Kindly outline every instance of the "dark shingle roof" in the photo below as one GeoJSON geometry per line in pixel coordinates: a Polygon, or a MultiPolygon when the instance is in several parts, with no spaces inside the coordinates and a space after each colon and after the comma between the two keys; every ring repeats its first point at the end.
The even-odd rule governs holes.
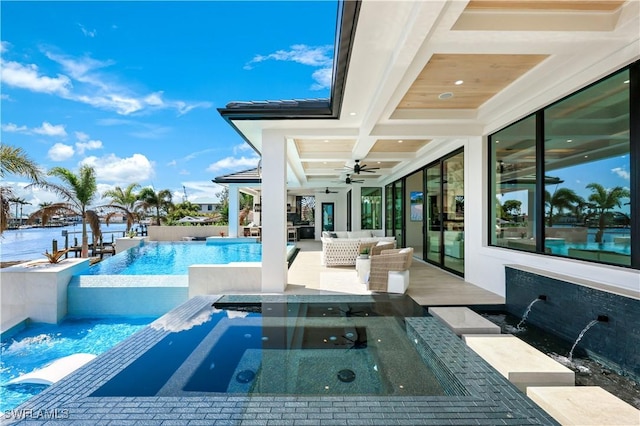
{"type": "Polygon", "coordinates": [[[226,109],[272,109],[295,108],[328,108],[330,104],[330,98],[315,98],[313,99],[304,99],[282,100],[249,101],[232,101],[226,105],[226,109]]]}
{"type": "Polygon", "coordinates": [[[219,183],[261,183],[261,177],[257,167],[252,169],[246,170],[225,175],[214,178],[212,182],[219,183]]]}

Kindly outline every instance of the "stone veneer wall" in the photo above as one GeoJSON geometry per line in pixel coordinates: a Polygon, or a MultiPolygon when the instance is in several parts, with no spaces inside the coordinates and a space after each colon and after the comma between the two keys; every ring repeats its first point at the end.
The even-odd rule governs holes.
{"type": "Polygon", "coordinates": [[[534,303],[526,321],[542,329],[573,343],[587,324],[601,315],[608,315],[608,322],[601,322],[591,327],[581,340],[577,347],[586,350],[591,357],[638,380],[640,375],[640,294],[624,295],[625,291],[612,288],[608,291],[598,284],[585,282],[560,275],[547,273],[529,268],[505,266],[506,282],[506,310],[513,315],[521,317],[530,303],[541,295],[547,296],[547,300],[534,303]]]}

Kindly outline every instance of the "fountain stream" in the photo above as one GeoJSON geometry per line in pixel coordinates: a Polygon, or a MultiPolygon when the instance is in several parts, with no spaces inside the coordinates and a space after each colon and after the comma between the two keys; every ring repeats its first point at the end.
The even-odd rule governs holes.
{"type": "Polygon", "coordinates": [[[546,300],[546,296],[542,295],[540,295],[530,303],[526,309],[520,322],[517,324],[516,329],[518,330],[522,330],[521,326],[523,325],[527,318],[530,312],[533,305],[537,302],[542,300],[546,300]]]}
{"type": "Polygon", "coordinates": [[[598,316],[598,318],[589,322],[585,328],[580,332],[569,353],[568,358],[570,363],[572,362],[573,352],[578,343],[583,337],[585,334],[591,327],[599,322],[606,322],[608,321],[608,317],[604,316],[598,316]]]}

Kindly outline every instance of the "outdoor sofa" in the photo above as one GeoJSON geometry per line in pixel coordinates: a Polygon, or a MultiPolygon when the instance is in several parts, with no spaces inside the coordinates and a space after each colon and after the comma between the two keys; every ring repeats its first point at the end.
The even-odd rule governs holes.
{"type": "Polygon", "coordinates": [[[375,231],[365,230],[359,231],[346,231],[330,232],[324,231],[321,238],[322,244],[322,264],[326,266],[346,266],[355,265],[356,259],[360,253],[360,248],[361,244],[368,243],[391,242],[395,244],[395,237],[376,236],[375,231]]]}

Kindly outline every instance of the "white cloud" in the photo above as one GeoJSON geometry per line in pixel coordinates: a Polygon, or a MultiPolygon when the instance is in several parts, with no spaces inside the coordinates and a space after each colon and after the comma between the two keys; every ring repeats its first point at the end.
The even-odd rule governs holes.
{"type": "Polygon", "coordinates": [[[630,180],[630,172],[621,167],[618,167],[611,169],[611,173],[612,172],[617,175],[621,178],[625,180],[630,180]]]}
{"type": "Polygon", "coordinates": [[[70,98],[93,106],[97,108],[114,111],[122,115],[128,115],[142,110],[146,108],[161,109],[172,108],[176,110],[179,115],[183,115],[195,108],[210,108],[212,103],[204,102],[188,103],[184,101],[164,101],[162,91],[158,91],[148,94],[138,94],[133,90],[115,81],[115,77],[105,74],[101,74],[97,71],[112,65],[114,61],[100,61],[89,57],[75,58],[50,52],[44,52],[48,58],[60,64],[72,78],[84,84],[82,94],[73,94],[70,98]]]}
{"type": "Polygon", "coordinates": [[[290,50],[279,50],[273,53],[265,55],[257,55],[249,62],[245,65],[245,69],[252,69],[254,64],[270,60],[293,62],[316,67],[326,66],[332,64],[332,56],[333,46],[329,45],[321,46],[308,46],[303,44],[291,45],[290,50]]]}
{"type": "Polygon", "coordinates": [[[233,157],[227,157],[216,162],[212,164],[205,170],[211,172],[215,172],[226,169],[236,169],[242,167],[256,167],[260,157],[245,157],[243,156],[239,158],[233,157]]]}
{"type": "MultiPolygon", "coordinates": [[[[121,115],[127,115],[147,109],[174,109],[179,116],[187,113],[196,108],[210,108],[213,104],[209,102],[189,102],[181,100],[164,100],[162,91],[157,91],[147,94],[139,93],[127,84],[123,84],[113,75],[104,70],[115,63],[111,60],[101,61],[87,56],[81,57],[74,57],[49,51],[44,51],[45,56],[61,66],[66,75],[58,74],[56,78],[40,75],[36,64],[23,64],[12,61],[8,62],[2,61],[0,77],[4,83],[10,86],[26,89],[37,92],[55,94],[65,99],[83,103],[103,110],[114,111],[121,115]]],[[[95,30],[89,31],[81,25],[80,27],[87,37],[95,35],[95,30]]],[[[3,53],[8,47],[8,43],[3,42],[2,47],[3,53]]]]}
{"type": "Polygon", "coordinates": [[[333,72],[332,67],[327,67],[314,71],[312,77],[315,82],[311,87],[312,90],[320,90],[327,89],[331,87],[333,72]]]}
{"type": "Polygon", "coordinates": [[[47,122],[43,122],[41,126],[33,129],[33,133],[49,136],[63,137],[67,135],[64,125],[53,125],[47,122]]]}
{"type": "Polygon", "coordinates": [[[83,142],[88,140],[89,139],[89,135],[83,132],[77,131],[76,130],[75,135],[78,140],[79,141],[83,142]]]}
{"type": "Polygon", "coordinates": [[[176,160],[172,160],[165,165],[172,167],[177,165],[177,161],[176,160]]]}
{"type": "Polygon", "coordinates": [[[4,84],[15,87],[26,89],[32,91],[52,94],[67,95],[72,87],[71,81],[67,76],[58,74],[55,78],[39,75],[38,68],[35,64],[24,65],[13,61],[6,62],[2,60],[0,72],[0,77],[4,84]]]}
{"type": "Polygon", "coordinates": [[[154,167],[152,162],[147,159],[147,157],[141,154],[134,154],[130,157],[126,158],[119,158],[114,154],[110,154],[102,157],[91,156],[87,157],[80,162],[81,165],[88,165],[94,168],[96,172],[96,178],[101,181],[122,183],[141,182],[151,179],[154,175],[154,167]]]}
{"type": "Polygon", "coordinates": [[[0,93],[0,99],[9,101],[12,100],[10,96],[6,94],[2,93],[1,95],[0,93]]]}
{"type": "Polygon", "coordinates": [[[164,103],[162,99],[162,92],[156,92],[158,93],[153,93],[147,96],[146,96],[144,100],[147,105],[158,106],[162,106],[164,103]]]}
{"type": "Polygon", "coordinates": [[[0,53],[4,53],[9,50],[10,43],[5,41],[0,41],[0,53]]]}
{"type": "Polygon", "coordinates": [[[247,143],[240,143],[242,144],[235,145],[233,148],[233,153],[236,154],[242,152],[253,151],[253,148],[247,143]]]}
{"type": "Polygon", "coordinates": [[[82,24],[78,24],[83,34],[88,37],[93,38],[97,35],[97,31],[95,29],[93,30],[87,30],[82,24]]]}
{"type": "Polygon", "coordinates": [[[208,203],[212,202],[217,203],[219,200],[216,194],[222,192],[224,187],[211,181],[183,181],[182,184],[186,189],[188,196],[188,200],[196,203],[200,200],[204,200],[208,203]]]}
{"type": "Polygon", "coordinates": [[[25,126],[19,126],[13,123],[8,123],[6,124],[2,124],[1,129],[6,132],[17,133],[27,133],[29,129],[25,126]]]}
{"type": "Polygon", "coordinates": [[[98,140],[88,140],[90,141],[86,141],[76,142],[75,144],[77,151],[79,155],[83,155],[86,151],[91,150],[102,149],[103,147],[102,141],[98,140]]]}
{"type": "Polygon", "coordinates": [[[25,125],[19,126],[13,123],[2,124],[2,130],[8,132],[30,134],[36,134],[57,137],[64,137],[67,135],[64,125],[53,125],[47,122],[43,122],[40,127],[33,128],[29,128],[25,125]]]}
{"type": "Polygon", "coordinates": [[[314,82],[311,86],[311,90],[323,90],[331,87],[332,76],[333,52],[333,46],[329,45],[319,46],[310,46],[302,44],[291,45],[290,50],[279,50],[273,53],[266,55],[256,55],[252,60],[245,64],[244,69],[249,70],[253,69],[255,64],[271,60],[279,61],[292,62],[314,67],[322,67],[312,73],[312,78],[314,82]]]}
{"type": "Polygon", "coordinates": [[[218,151],[215,149],[208,148],[210,149],[206,149],[199,151],[191,153],[181,159],[180,161],[189,161],[196,158],[201,155],[208,153],[218,151]]]}
{"type": "Polygon", "coordinates": [[[67,160],[72,157],[73,157],[74,153],[74,147],[60,143],[57,143],[51,147],[48,152],[48,156],[51,160],[56,161],[63,161],[67,160]]]}
{"type": "Polygon", "coordinates": [[[184,169],[183,169],[179,171],[179,175],[189,175],[191,174],[188,170],[184,169]]]}
{"type": "MultiPolygon", "coordinates": [[[[34,186],[28,186],[32,183],[28,182],[14,181],[15,182],[5,181],[4,180],[3,185],[10,187],[15,196],[26,200],[29,204],[25,204],[23,207],[23,215],[28,215],[37,210],[40,204],[46,202],[52,203],[61,201],[59,195],[34,186]]],[[[16,214],[14,209],[12,214],[16,214]]]]}

